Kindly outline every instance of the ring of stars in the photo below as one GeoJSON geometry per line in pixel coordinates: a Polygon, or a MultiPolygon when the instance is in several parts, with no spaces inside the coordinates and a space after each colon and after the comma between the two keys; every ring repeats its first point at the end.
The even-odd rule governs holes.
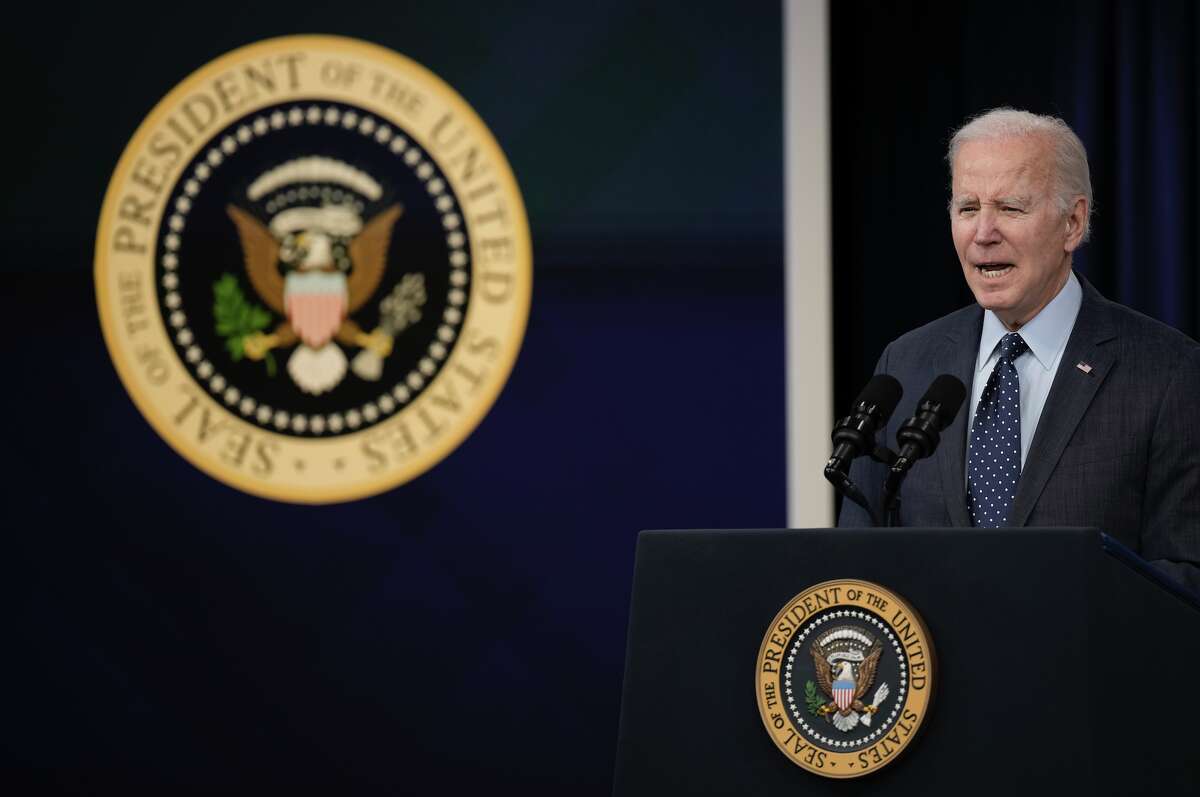
{"type": "Polygon", "coordinates": [[[822,613],[802,628],[796,636],[786,658],[784,673],[784,692],[790,713],[795,723],[806,736],[834,750],[844,750],[871,745],[888,731],[899,715],[899,711],[904,704],[908,685],[908,658],[904,649],[888,624],[869,612],[847,609],[840,609],[822,613]],[[898,659],[899,679],[892,692],[884,702],[894,706],[886,716],[882,711],[875,715],[880,721],[879,725],[863,736],[853,739],[838,739],[824,735],[821,728],[810,726],[802,703],[797,703],[797,693],[803,688],[798,684],[793,688],[792,674],[796,658],[807,655],[802,647],[805,640],[819,633],[824,624],[839,621],[858,621],[875,626],[875,633],[884,637],[898,659]]]}
{"type": "MultiPolygon", "coordinates": [[[[166,223],[160,252],[162,302],[174,339],[199,382],[243,416],[268,429],[318,435],[357,430],[397,411],[428,383],[446,357],[462,326],[467,295],[469,255],[461,217],[447,184],[421,150],[387,124],[363,112],[311,104],[260,113],[211,145],[182,184],[166,223]],[[448,247],[450,272],[447,305],[433,341],[427,346],[425,356],[390,390],[357,408],[338,413],[305,415],[274,409],[228,384],[196,342],[179,294],[179,252],[189,213],[207,178],[242,146],[277,131],[306,124],[344,127],[371,139],[402,160],[425,185],[442,220],[448,247]]],[[[291,199],[303,198],[299,192],[313,192],[312,197],[336,201],[342,192],[335,189],[295,188],[291,199]]]]}

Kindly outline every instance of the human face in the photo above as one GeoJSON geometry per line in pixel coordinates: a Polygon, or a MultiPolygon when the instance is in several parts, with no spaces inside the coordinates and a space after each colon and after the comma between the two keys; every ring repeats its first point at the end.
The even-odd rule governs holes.
{"type": "Polygon", "coordinates": [[[1066,214],[1059,209],[1054,196],[1054,166],[1050,143],[1040,136],[982,139],[962,144],[954,159],[950,208],[952,237],[966,280],[979,305],[994,312],[1009,329],[1015,331],[1036,316],[1061,290],[1070,272],[1072,253],[1081,241],[1088,201],[1079,196],[1066,214]]]}

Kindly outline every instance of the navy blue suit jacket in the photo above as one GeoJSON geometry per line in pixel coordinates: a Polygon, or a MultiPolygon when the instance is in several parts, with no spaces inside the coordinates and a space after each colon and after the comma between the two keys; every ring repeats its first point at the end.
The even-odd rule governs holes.
{"type": "MultiPolygon", "coordinates": [[[[1082,304],[1041,415],[1018,485],[1009,526],[1076,526],[1099,527],[1200,594],[1200,358],[1200,345],[1176,330],[1104,298],[1082,278],[1082,304]],[[1078,362],[1092,366],[1089,373],[1077,367],[1078,362]]],[[[904,396],[880,440],[894,447],[897,427],[915,413],[916,403],[937,374],[955,374],[971,390],[984,312],[974,304],[898,338],[885,349],[875,372],[893,375],[904,386],[904,396]]],[[[965,405],[947,431],[933,457],[915,463],[902,490],[901,526],[970,526],[965,495],[965,459],[968,413],[965,405]]],[[[880,511],[885,466],[860,457],[851,468],[851,477],[880,511]]],[[[870,519],[861,508],[845,500],[838,526],[870,526],[870,519]]]]}

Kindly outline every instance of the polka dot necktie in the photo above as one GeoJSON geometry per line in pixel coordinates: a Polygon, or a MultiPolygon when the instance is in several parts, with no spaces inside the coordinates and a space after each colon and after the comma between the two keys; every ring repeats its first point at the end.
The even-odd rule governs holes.
{"type": "Polygon", "coordinates": [[[1021,469],[1020,393],[1018,375],[1013,362],[1028,350],[1028,346],[1018,333],[1009,333],[999,343],[999,359],[984,388],[976,412],[968,450],[967,505],[973,527],[996,528],[1007,525],[1021,469]]]}

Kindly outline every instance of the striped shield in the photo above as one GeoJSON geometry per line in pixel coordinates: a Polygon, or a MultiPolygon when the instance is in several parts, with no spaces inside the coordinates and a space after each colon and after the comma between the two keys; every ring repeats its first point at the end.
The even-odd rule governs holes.
{"type": "Polygon", "coordinates": [[[840,710],[845,711],[853,704],[856,686],[855,682],[851,680],[836,680],[833,684],[833,698],[840,710]]]}
{"type": "Polygon", "coordinates": [[[346,317],[348,300],[345,277],[340,274],[306,273],[292,273],[287,277],[284,301],[284,308],[291,326],[304,344],[314,349],[320,349],[335,335],[346,317]]]}

